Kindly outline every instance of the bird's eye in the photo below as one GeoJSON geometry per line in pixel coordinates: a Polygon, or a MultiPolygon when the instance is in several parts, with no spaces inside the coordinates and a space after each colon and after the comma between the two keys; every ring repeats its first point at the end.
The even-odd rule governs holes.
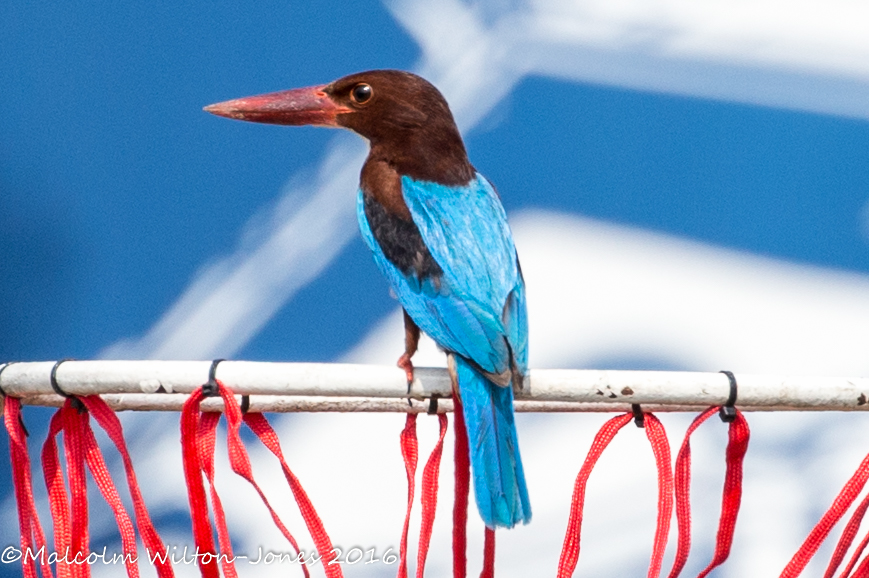
{"type": "Polygon", "coordinates": [[[371,99],[373,92],[371,86],[361,82],[352,89],[350,95],[353,102],[357,104],[364,104],[371,99]]]}

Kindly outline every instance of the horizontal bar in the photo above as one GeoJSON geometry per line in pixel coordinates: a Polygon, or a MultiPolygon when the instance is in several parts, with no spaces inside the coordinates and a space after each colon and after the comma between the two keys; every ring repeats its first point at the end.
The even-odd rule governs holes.
{"type": "MultiPolygon", "coordinates": [[[[290,363],[224,361],[217,366],[216,377],[239,395],[292,396],[301,404],[299,397],[334,398],[380,398],[396,400],[423,400],[435,394],[445,398],[452,392],[446,368],[416,368],[414,381],[409,389],[403,370],[396,367],[352,364],[290,363]]],[[[518,401],[592,404],[601,408],[637,403],[647,406],[683,406],[692,408],[725,404],[729,394],[729,378],[720,373],[648,371],[533,369],[526,378],[523,389],[515,394],[518,401]]],[[[65,361],[57,368],[56,377],[61,390],[72,395],[113,394],[188,394],[207,381],[211,361],[65,361]]],[[[844,410],[868,410],[869,378],[785,376],[738,374],[738,407],[759,409],[844,410]]],[[[56,362],[13,362],[0,371],[0,389],[8,395],[23,398],[55,394],[49,377],[56,362]]]]}
{"type": "MultiPolygon", "coordinates": [[[[430,406],[429,400],[378,398],[290,396],[258,396],[250,396],[248,412],[259,413],[320,412],[369,413],[428,413],[430,406]]],[[[154,411],[179,412],[190,395],[186,394],[101,394],[102,399],[115,411],[154,411]]],[[[516,400],[513,407],[517,413],[577,413],[626,412],[631,411],[631,403],[581,402],[549,402],[516,400]]],[[[25,397],[20,400],[25,405],[48,407],[60,407],[64,402],[64,398],[55,394],[48,394],[25,397]]],[[[643,410],[651,412],[695,412],[703,408],[693,405],[642,404],[643,410]]],[[[785,406],[771,406],[761,407],[740,405],[739,409],[744,412],[765,411],[792,411],[831,410],[817,407],[801,408],[785,406]]],[[[224,406],[221,397],[204,399],[200,407],[203,411],[222,412],[224,406]]],[[[447,413],[455,411],[451,398],[438,399],[436,413],[447,413]]],[[[236,401],[241,404],[241,396],[236,396],[236,401]]]]}

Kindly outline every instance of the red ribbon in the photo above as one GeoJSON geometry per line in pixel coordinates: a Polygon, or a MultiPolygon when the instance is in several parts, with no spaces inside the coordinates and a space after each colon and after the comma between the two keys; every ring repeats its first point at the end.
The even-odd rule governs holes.
{"type": "MultiPolygon", "coordinates": [[[[800,575],[838,521],[842,518],[861,492],[869,479],[869,456],[868,454],[837,496],[828,510],[814,528],[780,575],[781,578],[793,578],[800,575]]],[[[844,530],[825,573],[825,578],[833,576],[858,532],[860,524],[869,506],[869,495],[856,508],[844,530]]],[[[859,560],[869,541],[869,533],[858,546],[840,577],[844,578],[869,577],[869,556],[859,560]]]]}
{"type": "MultiPolygon", "coordinates": [[[[214,412],[199,412],[199,405],[204,398],[201,387],[193,393],[183,407],[181,416],[182,448],[194,536],[201,573],[206,578],[219,578],[217,559],[226,578],[235,578],[237,574],[234,566],[231,543],[222,504],[214,486],[214,454],[216,442],[216,430],[221,414],[214,412]],[[208,479],[220,551],[219,557],[215,549],[211,524],[208,517],[207,503],[202,474],[208,479]]],[[[242,415],[231,391],[216,380],[217,389],[224,402],[224,414],[227,420],[227,443],[231,468],[255,489],[269,512],[275,524],[295,550],[297,557],[302,560],[298,544],[272,507],[254,478],[249,457],[240,436],[240,426],[243,421],[278,460],[310,533],[328,578],[342,578],[338,556],[313,505],[296,477],[286,464],[277,435],[262,414],[242,415]]],[[[307,565],[303,563],[302,572],[309,577],[307,565]]]]}
{"type": "MultiPolygon", "coordinates": [[[[438,415],[439,425],[439,437],[424,467],[421,490],[421,500],[422,510],[416,572],[417,578],[423,578],[436,512],[439,469],[448,422],[445,414],[441,413],[438,415]]],[[[407,562],[408,538],[410,518],[413,504],[416,468],[418,459],[418,442],[416,432],[417,414],[407,413],[405,426],[400,435],[401,452],[404,459],[407,477],[408,489],[407,507],[400,546],[398,578],[408,577],[407,562]]]]}
{"type": "MultiPolygon", "coordinates": [[[[697,577],[703,578],[727,559],[730,552],[737,518],[741,502],[743,462],[748,446],[750,433],[747,422],[741,412],[736,412],[735,420],[730,423],[728,433],[729,437],[726,453],[726,464],[725,481],[722,496],[722,504],[715,550],[712,561],[697,577]]],[[[690,437],[698,427],[710,417],[717,414],[719,408],[711,407],[695,418],[686,433],[676,461],[675,472],[675,491],[678,532],[678,545],[673,567],[668,578],[676,578],[681,572],[688,558],[691,544],[690,483],[691,450],[690,445],[690,437]]]]}
{"type": "MultiPolygon", "coordinates": [[[[629,412],[608,420],[603,426],[594,439],[590,450],[577,477],[572,498],[570,515],[557,571],[558,578],[567,578],[573,574],[579,558],[582,518],[587,481],[595,465],[603,452],[615,436],[634,416],[629,412]]],[[[654,454],[658,471],[658,513],[653,552],[648,574],[649,578],[659,577],[666,544],[673,504],[673,476],[670,467],[670,457],[669,446],[663,426],[653,414],[645,412],[645,430],[654,454]]]]}
{"type": "Polygon", "coordinates": [[[467,558],[466,554],[467,546],[466,530],[468,515],[469,489],[470,479],[470,464],[468,438],[464,420],[461,402],[458,395],[454,393],[454,457],[455,465],[454,476],[455,492],[453,512],[453,534],[452,538],[453,556],[453,578],[466,578],[467,568],[467,558]]]}
{"type": "MultiPolygon", "coordinates": [[[[31,467],[27,445],[27,433],[22,423],[20,399],[5,397],[4,423],[9,435],[10,453],[14,490],[18,512],[23,573],[26,578],[37,578],[36,562],[26,554],[32,552],[42,552],[46,554],[46,538],[39,520],[33,493],[31,467]]],[[[40,567],[44,578],[53,576],[51,569],[46,556],[41,556],[40,567]]]]}
{"type": "Polygon", "coordinates": [[[26,578],[37,578],[35,555],[43,576],[53,576],[50,563],[55,556],[57,578],[90,577],[90,566],[97,558],[89,550],[88,513],[86,469],[90,472],[100,492],[112,510],[120,532],[123,561],[127,575],[134,578],[139,576],[136,532],[137,528],[160,577],[171,578],[174,574],[165,555],[167,550],[152,524],[140,492],[120,423],[112,410],[96,395],[68,399],[50,420],[49,432],[42,451],[42,463],[54,528],[54,552],[48,552],[45,537],[35,508],[26,435],[21,419],[20,400],[5,398],[4,421],[10,436],[10,448],[21,538],[23,571],[26,578]],[[121,455],[136,516],[136,528],[127,512],[112,479],[90,424],[91,414],[104,430],[121,455]],[[62,431],[70,494],[68,497],[56,439],[62,431]]]}
{"type": "MultiPolygon", "coordinates": [[[[454,408],[454,428],[455,492],[453,514],[453,578],[466,578],[467,572],[467,540],[466,535],[467,525],[470,479],[470,463],[468,437],[463,414],[463,409],[459,395],[453,394],[454,408]]],[[[495,542],[495,531],[485,527],[484,542],[483,567],[480,578],[494,578],[495,542]]]]}

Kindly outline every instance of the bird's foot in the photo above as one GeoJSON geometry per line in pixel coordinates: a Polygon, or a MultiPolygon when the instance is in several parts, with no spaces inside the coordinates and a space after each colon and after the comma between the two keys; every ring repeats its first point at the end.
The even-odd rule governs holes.
{"type": "Polygon", "coordinates": [[[408,385],[408,392],[414,379],[414,366],[411,360],[411,354],[405,353],[398,359],[397,366],[405,371],[407,379],[408,385]]]}

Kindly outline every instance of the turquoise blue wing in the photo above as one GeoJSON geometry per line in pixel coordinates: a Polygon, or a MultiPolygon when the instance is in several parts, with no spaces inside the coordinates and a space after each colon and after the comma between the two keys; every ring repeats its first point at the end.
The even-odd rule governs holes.
{"type": "Polygon", "coordinates": [[[511,359],[523,375],[527,368],[527,320],[524,283],[504,210],[493,187],[480,175],[465,187],[449,187],[402,177],[402,187],[404,198],[426,247],[441,270],[441,274],[419,279],[412,270],[404,272],[389,261],[373,235],[366,217],[363,192],[359,192],[358,215],[363,237],[402,305],[416,324],[443,348],[457,354],[456,369],[469,438],[476,500],[481,516],[488,527],[508,527],[530,520],[531,512],[518,446],[512,408],[512,388],[498,386],[477,370],[497,375],[512,369],[511,359]]]}
{"type": "Polygon", "coordinates": [[[451,187],[429,182],[416,181],[406,176],[402,178],[402,188],[405,201],[426,246],[442,270],[442,275],[436,278],[416,279],[412,273],[405,274],[388,261],[371,233],[364,212],[362,193],[359,193],[359,219],[363,237],[373,252],[380,269],[388,279],[399,300],[416,323],[443,348],[454,352],[472,361],[486,372],[500,373],[510,368],[510,353],[523,374],[527,366],[527,322],[524,286],[505,212],[493,188],[480,174],[468,186],[451,187]]]}

